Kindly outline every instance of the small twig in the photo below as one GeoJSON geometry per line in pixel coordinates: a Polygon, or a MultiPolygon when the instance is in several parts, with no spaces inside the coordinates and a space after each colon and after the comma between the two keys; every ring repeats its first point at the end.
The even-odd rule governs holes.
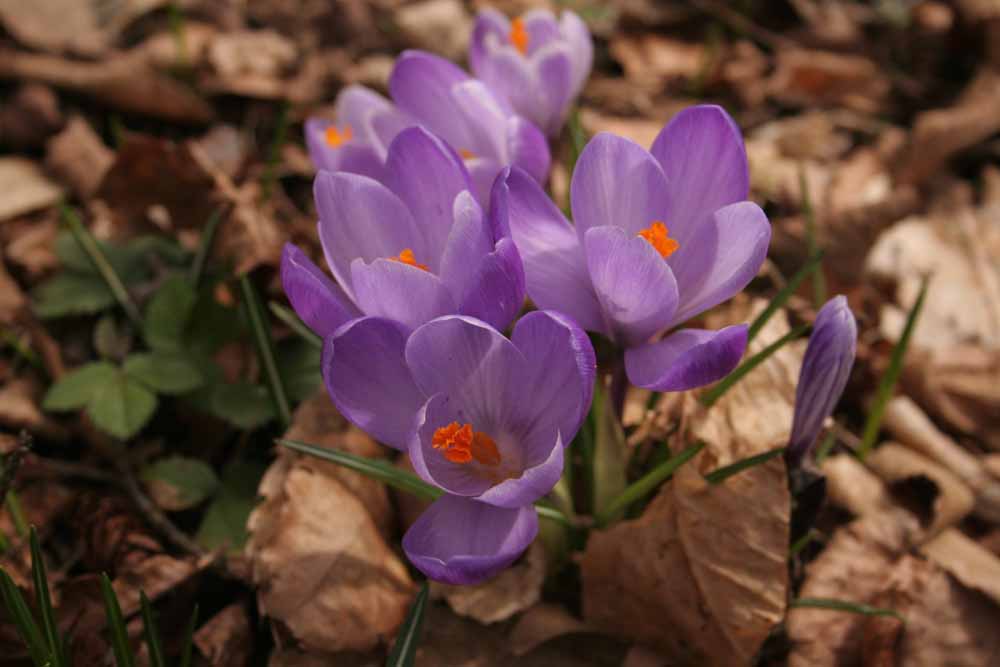
{"type": "Polygon", "coordinates": [[[155,504],[142,490],[130,468],[125,464],[117,466],[122,478],[122,486],[146,521],[163,535],[170,542],[180,549],[199,558],[204,556],[205,552],[192,538],[175,526],[173,522],[155,504]]]}
{"type": "Polygon", "coordinates": [[[58,460],[34,455],[25,461],[21,472],[22,476],[30,478],[73,478],[118,486],[122,486],[122,480],[118,475],[104,471],[98,468],[84,464],[58,460]]]}

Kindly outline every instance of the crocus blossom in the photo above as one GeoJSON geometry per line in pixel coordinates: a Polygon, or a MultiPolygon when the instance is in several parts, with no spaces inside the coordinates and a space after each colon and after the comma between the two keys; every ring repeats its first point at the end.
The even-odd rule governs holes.
{"type": "Polygon", "coordinates": [[[746,325],[729,326],[718,331],[682,328],[656,340],[657,336],[735,295],[749,283],[765,260],[771,227],[762,209],[748,200],[748,166],[740,131],[730,117],[718,106],[696,106],[679,113],[658,135],[649,152],[625,138],[603,133],[592,139],[581,153],[570,183],[571,206],[575,225],[570,224],[534,181],[515,169],[505,170],[494,185],[490,214],[500,228],[509,228],[524,263],[528,295],[541,308],[560,309],[588,330],[603,334],[625,347],[626,371],[632,384],[660,391],[680,391],[713,382],[728,374],[739,362],[747,341],[746,325]]]}
{"type": "Polygon", "coordinates": [[[539,525],[533,503],[548,493],[562,475],[565,446],[573,439],[590,405],[595,369],[594,353],[586,334],[564,315],[538,310],[519,319],[509,339],[477,319],[455,315],[436,318],[410,333],[396,321],[370,316],[349,322],[325,340],[321,366],[328,391],[341,414],[382,442],[408,452],[417,475],[445,491],[405,534],[402,547],[413,564],[433,580],[466,585],[482,581],[512,563],[534,539],[539,525]]]}
{"type": "Polygon", "coordinates": [[[429,53],[413,50],[404,52],[398,59],[390,76],[389,87],[392,98],[401,110],[452,146],[465,160],[474,184],[474,194],[485,207],[491,186],[498,172],[509,164],[521,168],[540,184],[546,180],[550,164],[550,153],[544,134],[530,121],[515,113],[507,102],[497,98],[483,82],[473,78],[460,68],[449,61],[429,53]]]}
{"type": "Polygon", "coordinates": [[[533,122],[551,137],[559,133],[570,105],[580,92],[591,70],[593,58],[593,43],[585,23],[572,11],[564,10],[558,20],[549,10],[533,10],[512,21],[496,10],[486,9],[478,14],[470,45],[469,60],[473,72],[518,113],[533,122]]]}
{"type": "Polygon", "coordinates": [[[361,174],[380,180],[385,179],[385,165],[389,145],[400,131],[416,123],[397,108],[394,104],[374,91],[359,85],[349,85],[338,94],[335,104],[335,118],[331,120],[317,117],[309,118],[305,124],[305,136],[310,158],[318,170],[343,171],[361,174]]]}
{"type": "Polygon", "coordinates": [[[819,311],[806,350],[797,385],[792,431],[788,449],[789,460],[796,463],[801,461],[812,447],[822,427],[824,421],[832,412],[846,385],[856,355],[857,328],[856,321],[843,295],[831,299],[819,311]]]}
{"type": "Polygon", "coordinates": [[[469,191],[470,179],[461,159],[442,141],[418,126],[402,130],[388,147],[383,182],[355,173],[320,171],[313,187],[319,216],[318,229],[326,260],[335,282],[294,245],[285,245],[280,272],[285,291],[298,316],[319,335],[326,337],[351,320],[366,315],[390,318],[410,330],[436,317],[456,313],[474,316],[502,329],[510,324],[524,301],[523,269],[513,241],[496,233],[469,191]]]}

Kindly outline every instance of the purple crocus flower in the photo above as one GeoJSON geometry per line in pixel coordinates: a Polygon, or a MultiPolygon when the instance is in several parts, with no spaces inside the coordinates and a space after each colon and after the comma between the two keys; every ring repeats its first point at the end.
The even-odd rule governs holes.
{"type": "Polygon", "coordinates": [[[634,385],[661,391],[681,391],[716,381],[730,372],[740,360],[747,341],[747,326],[737,325],[718,330],[680,329],[656,341],[656,337],[735,295],[750,282],[766,257],[771,227],[763,211],[748,199],[748,166],[740,132],[730,117],[718,106],[697,106],[681,112],[662,130],[649,152],[629,140],[605,133],[597,135],[582,151],[570,184],[571,204],[575,225],[570,224],[536,184],[516,169],[505,170],[494,186],[490,212],[498,227],[509,228],[524,263],[528,295],[541,308],[560,309],[588,330],[602,333],[625,347],[626,372],[634,385]]]}
{"type": "Polygon", "coordinates": [[[857,328],[856,321],[844,296],[840,295],[829,300],[820,310],[815,321],[805,354],[798,381],[792,431],[788,448],[788,459],[794,463],[801,462],[813,445],[822,427],[824,421],[832,412],[846,385],[856,355],[857,328]]]}
{"type": "Polygon", "coordinates": [[[318,232],[326,259],[336,282],[308,259],[304,252],[289,243],[284,249],[281,268],[283,287],[296,313],[317,333],[325,338],[350,320],[366,315],[390,318],[410,330],[436,317],[456,313],[477,317],[500,329],[507,327],[517,314],[524,300],[523,269],[513,241],[496,233],[469,191],[470,179],[461,159],[442,141],[418,126],[402,130],[388,147],[383,183],[355,173],[320,171],[313,186],[319,215],[318,232]]]}
{"type": "Polygon", "coordinates": [[[445,491],[409,529],[401,544],[412,563],[430,578],[448,583],[467,584],[480,582],[512,563],[536,537],[539,522],[532,504],[550,491],[563,473],[564,447],[573,439],[589,407],[595,373],[595,355],[586,334],[562,314],[538,310],[519,319],[509,340],[481,320],[455,315],[436,318],[409,334],[398,322],[370,316],[349,322],[326,340],[322,358],[323,379],[335,404],[344,416],[385,444],[407,451],[419,477],[445,491]]]}
{"type": "Polygon", "coordinates": [[[483,82],[472,78],[463,70],[449,61],[429,53],[411,50],[403,53],[398,59],[390,76],[389,87],[393,99],[401,110],[450,144],[465,160],[474,184],[474,194],[485,207],[493,181],[500,170],[510,164],[521,168],[539,183],[546,181],[550,164],[550,152],[544,135],[534,124],[515,113],[505,101],[497,98],[483,82]]]}
{"type": "Polygon", "coordinates": [[[335,104],[335,120],[315,117],[308,119],[305,124],[305,138],[310,157],[318,170],[343,171],[361,174],[380,180],[385,179],[385,163],[390,143],[401,130],[415,124],[407,115],[400,111],[389,101],[374,91],[359,85],[349,85],[338,94],[335,104]]]}
{"type": "Polygon", "coordinates": [[[558,134],[571,104],[578,95],[591,71],[593,56],[593,43],[585,23],[572,11],[563,11],[559,20],[548,10],[533,10],[511,21],[498,11],[486,8],[478,14],[470,45],[469,59],[472,71],[519,114],[530,120],[550,136],[558,134]]]}

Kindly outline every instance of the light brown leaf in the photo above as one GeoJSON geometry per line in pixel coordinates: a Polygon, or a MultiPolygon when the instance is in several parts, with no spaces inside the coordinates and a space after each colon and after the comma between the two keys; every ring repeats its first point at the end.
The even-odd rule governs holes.
{"type": "Polygon", "coordinates": [[[247,664],[253,645],[253,640],[249,616],[241,603],[229,605],[216,614],[198,629],[194,637],[194,644],[212,667],[237,667],[247,664]]]}
{"type": "Polygon", "coordinates": [[[49,140],[46,147],[46,166],[55,174],[68,183],[77,196],[83,199],[89,198],[96,191],[115,158],[111,150],[107,148],[85,119],[80,116],[72,116],[62,131],[49,140]]]}
{"type": "Polygon", "coordinates": [[[63,196],[63,191],[58,185],[48,178],[36,163],[26,158],[5,156],[0,158],[0,192],[5,193],[0,202],[0,222],[43,208],[51,206],[58,202],[63,196]]]}

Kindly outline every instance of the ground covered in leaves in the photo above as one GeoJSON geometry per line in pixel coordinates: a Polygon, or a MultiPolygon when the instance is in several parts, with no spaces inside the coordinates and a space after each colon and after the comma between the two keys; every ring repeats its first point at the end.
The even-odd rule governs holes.
{"type": "MultiPolygon", "coordinates": [[[[712,326],[752,320],[820,247],[823,263],[753,340],[751,355],[815,316],[816,294],[845,293],[859,321],[858,360],[813,472],[790,478],[780,456],[712,485],[703,474],[786,444],[804,341],[784,345],[707,411],[696,395],[627,395],[623,430],[599,425],[590,455],[593,484],[580,483],[574,502],[582,521],[653,465],[700,442],[705,446],[646,502],[632,503],[623,520],[584,536],[550,525],[517,565],[487,584],[466,588],[432,585],[416,665],[567,665],[996,665],[1000,658],[1000,247],[1000,4],[986,0],[742,2],[572,1],[596,36],[595,68],[581,98],[575,134],[613,131],[647,146],[673,112],[707,100],[725,105],[745,131],[754,199],[765,207],[775,230],[768,262],[745,296],[705,316],[712,326]],[[871,407],[927,279],[925,299],[879,430],[866,433],[871,407]],[[877,445],[862,463],[853,452],[877,445]]],[[[74,666],[112,664],[99,576],[107,572],[143,665],[140,590],[152,601],[168,656],[177,656],[194,610],[194,665],[380,665],[418,589],[398,542],[424,502],[368,477],[273,445],[277,436],[386,461],[394,454],[342,420],[320,386],[318,349],[290,317],[275,269],[286,240],[317,252],[311,166],[302,143],[302,120],[329,113],[337,90],[356,81],[383,91],[394,56],[403,48],[423,48],[463,61],[477,0],[122,1],[0,0],[0,446],[3,456],[0,565],[26,594],[33,588],[27,526],[37,527],[60,631],[69,634],[74,666]],[[287,400],[274,402],[267,378],[277,372],[287,400]]],[[[0,610],[0,666],[31,664],[13,624],[0,610]]],[[[553,197],[565,203],[574,136],[554,144],[553,197]]],[[[534,3],[504,0],[492,4],[513,16],[534,3]]]]}

